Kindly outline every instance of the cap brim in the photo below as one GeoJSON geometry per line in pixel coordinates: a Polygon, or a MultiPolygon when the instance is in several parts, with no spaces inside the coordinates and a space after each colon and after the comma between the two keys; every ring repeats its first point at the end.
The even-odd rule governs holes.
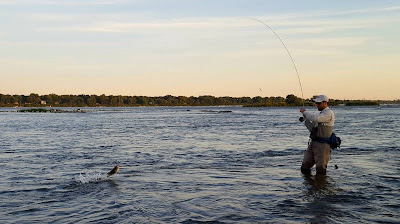
{"type": "Polygon", "coordinates": [[[314,99],[313,101],[317,103],[319,103],[323,101],[324,100],[318,99],[314,99]]]}

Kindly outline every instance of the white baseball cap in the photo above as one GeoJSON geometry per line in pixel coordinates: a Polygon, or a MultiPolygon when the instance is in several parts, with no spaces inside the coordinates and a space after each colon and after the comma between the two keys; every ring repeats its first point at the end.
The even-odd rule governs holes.
{"type": "Polygon", "coordinates": [[[321,95],[317,96],[314,100],[313,98],[313,101],[319,103],[324,101],[328,102],[329,100],[329,98],[325,95],[321,95]]]}

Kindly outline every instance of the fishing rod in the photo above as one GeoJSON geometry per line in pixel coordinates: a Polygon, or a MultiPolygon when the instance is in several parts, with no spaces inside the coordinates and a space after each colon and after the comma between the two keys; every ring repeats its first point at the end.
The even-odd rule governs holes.
{"type": "MultiPolygon", "coordinates": [[[[286,50],[292,62],[297,75],[301,91],[302,95],[302,99],[301,97],[303,107],[305,107],[304,101],[304,97],[303,90],[300,78],[297,67],[293,58],[290,52],[283,41],[275,31],[266,23],[260,20],[255,18],[249,17],[249,18],[259,22],[263,24],[271,30],[280,41],[286,50]]],[[[302,117],[298,120],[302,121],[303,117],[302,117]]]]}

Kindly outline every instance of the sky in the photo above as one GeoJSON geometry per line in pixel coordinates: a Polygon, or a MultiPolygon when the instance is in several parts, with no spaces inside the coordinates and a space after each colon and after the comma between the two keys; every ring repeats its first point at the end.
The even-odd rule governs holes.
{"type": "Polygon", "coordinates": [[[182,96],[198,96],[205,95],[241,97],[262,97],[294,95],[307,98],[323,93],[333,99],[348,99],[395,100],[400,98],[400,0],[301,0],[83,0],[0,0],[0,94],[25,95],[32,93],[43,94],[87,94],[163,96],[167,95],[182,96]],[[254,19],[263,21],[276,32],[285,44],[295,63],[298,75],[288,53],[280,41],[268,27],[254,19]]]}

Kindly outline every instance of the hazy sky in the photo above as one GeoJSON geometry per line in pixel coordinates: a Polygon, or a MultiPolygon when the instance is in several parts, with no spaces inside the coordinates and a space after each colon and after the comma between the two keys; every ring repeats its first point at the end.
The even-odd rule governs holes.
{"type": "Polygon", "coordinates": [[[304,92],[304,98],[323,93],[334,99],[400,99],[400,1],[390,0],[241,0],[0,0],[0,94],[90,94],[162,96],[166,95],[187,96],[212,95],[217,96],[284,96],[294,94],[301,97],[299,81],[290,57],[274,33],[265,26],[249,17],[264,21],[275,30],[285,43],[296,62],[304,92]]]}

